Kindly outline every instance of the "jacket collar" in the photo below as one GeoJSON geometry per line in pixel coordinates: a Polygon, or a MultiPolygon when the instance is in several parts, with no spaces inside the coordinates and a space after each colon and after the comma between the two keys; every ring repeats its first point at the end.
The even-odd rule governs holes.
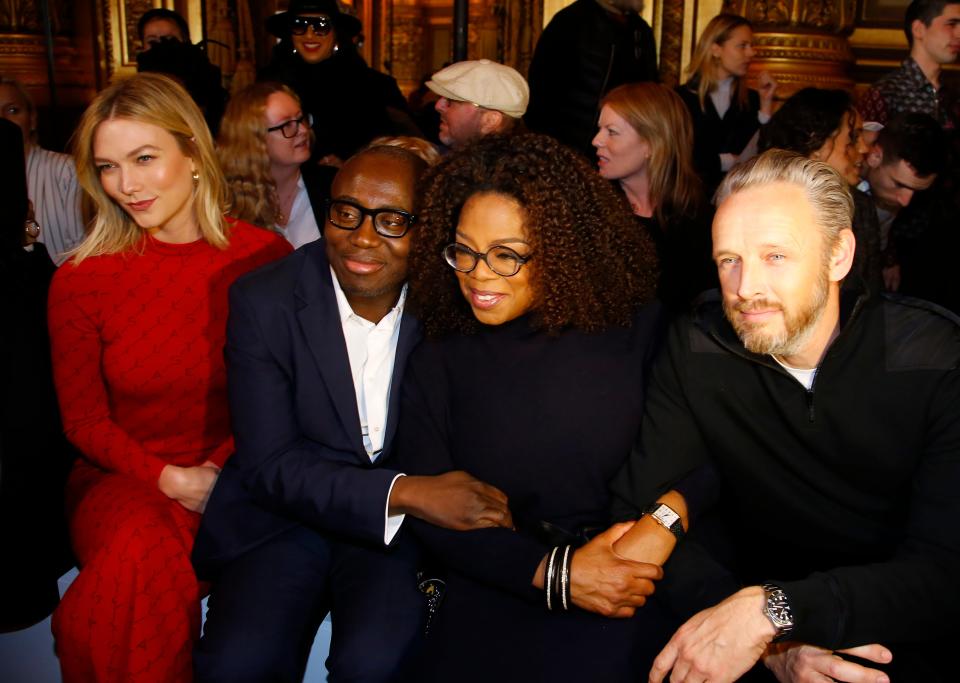
{"type": "MultiPolygon", "coordinates": [[[[723,311],[721,293],[715,289],[701,296],[696,303],[692,315],[695,326],[727,350],[739,356],[760,364],[782,371],[781,366],[769,355],[752,353],[746,349],[723,311]]],[[[850,331],[861,316],[864,308],[871,299],[868,287],[858,278],[847,286],[840,288],[840,332],[831,344],[824,357],[839,348],[843,348],[852,335],[850,331]]]]}
{"type": "MultiPolygon", "coordinates": [[[[363,444],[355,390],[330,268],[323,239],[302,247],[305,260],[295,290],[297,308],[296,315],[311,354],[329,392],[344,430],[350,435],[355,452],[364,464],[370,464],[363,444]]],[[[383,460],[386,456],[396,430],[401,383],[408,356],[420,338],[419,323],[404,310],[401,320],[390,391],[383,460]]]]}

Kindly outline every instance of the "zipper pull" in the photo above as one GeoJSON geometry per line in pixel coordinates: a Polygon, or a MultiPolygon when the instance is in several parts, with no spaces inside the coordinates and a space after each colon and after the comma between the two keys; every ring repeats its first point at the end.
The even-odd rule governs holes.
{"type": "Polygon", "coordinates": [[[812,390],[806,390],[806,399],[808,411],[808,418],[811,423],[815,421],[814,400],[814,394],[812,390]]]}

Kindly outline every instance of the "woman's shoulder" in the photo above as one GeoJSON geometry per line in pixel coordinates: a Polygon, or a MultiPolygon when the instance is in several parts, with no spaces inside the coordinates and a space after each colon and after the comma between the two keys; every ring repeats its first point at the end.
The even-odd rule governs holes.
{"type": "Polygon", "coordinates": [[[292,251],[292,247],[280,234],[272,230],[260,227],[239,219],[228,217],[224,217],[230,229],[230,245],[245,248],[253,248],[266,247],[279,249],[285,252],[292,251]]]}

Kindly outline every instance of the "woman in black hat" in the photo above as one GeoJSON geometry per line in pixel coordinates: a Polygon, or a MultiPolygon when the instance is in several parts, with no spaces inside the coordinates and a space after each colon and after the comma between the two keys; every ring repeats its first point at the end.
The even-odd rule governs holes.
{"type": "Polygon", "coordinates": [[[355,49],[354,40],[363,28],[358,19],[341,11],[336,0],[291,0],[289,10],[270,17],[266,24],[268,31],[280,38],[270,63],[259,75],[258,80],[275,80],[290,86],[300,97],[305,112],[313,116],[316,139],[314,157],[336,165],[377,136],[399,134],[419,135],[418,130],[411,131],[405,101],[394,79],[369,67],[355,49]]]}

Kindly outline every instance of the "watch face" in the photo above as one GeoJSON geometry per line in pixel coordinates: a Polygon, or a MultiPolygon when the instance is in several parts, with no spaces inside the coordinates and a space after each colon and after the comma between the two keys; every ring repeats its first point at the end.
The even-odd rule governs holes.
{"type": "Polygon", "coordinates": [[[672,527],[679,519],[679,515],[666,505],[660,505],[652,514],[658,521],[668,528],[672,527]]]}

